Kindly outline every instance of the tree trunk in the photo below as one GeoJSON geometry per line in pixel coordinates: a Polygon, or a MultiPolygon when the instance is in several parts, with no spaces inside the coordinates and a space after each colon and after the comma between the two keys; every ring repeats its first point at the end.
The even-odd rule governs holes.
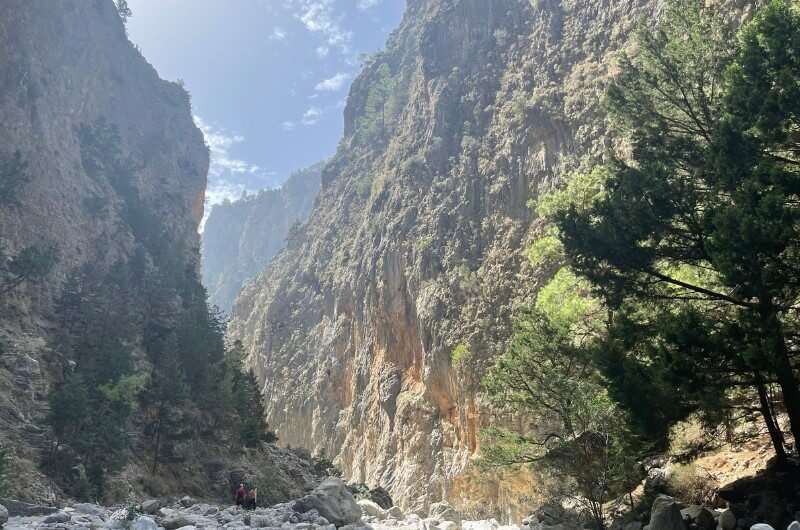
{"type": "Polygon", "coordinates": [[[773,367],[777,381],[782,391],[784,403],[790,423],[790,427],[794,440],[794,452],[797,453],[800,442],[800,388],[794,375],[790,360],[781,323],[774,309],[767,312],[762,312],[762,317],[764,324],[765,338],[771,349],[773,367]]]}
{"type": "Polygon", "coordinates": [[[759,408],[765,421],[779,463],[782,464],[787,461],[787,455],[785,450],[783,434],[778,425],[773,415],[768,396],[766,387],[763,382],[762,376],[759,372],[755,372],[756,386],[760,404],[759,408]]]}

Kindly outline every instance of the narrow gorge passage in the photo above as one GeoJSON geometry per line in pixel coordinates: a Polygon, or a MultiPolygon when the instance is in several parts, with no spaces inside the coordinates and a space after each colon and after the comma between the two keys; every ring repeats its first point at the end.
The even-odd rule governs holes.
{"type": "Polygon", "coordinates": [[[0,5],[0,297],[0,527],[33,529],[518,530],[800,530],[800,276],[795,266],[800,246],[800,3],[792,0],[1,0],[0,5]]]}

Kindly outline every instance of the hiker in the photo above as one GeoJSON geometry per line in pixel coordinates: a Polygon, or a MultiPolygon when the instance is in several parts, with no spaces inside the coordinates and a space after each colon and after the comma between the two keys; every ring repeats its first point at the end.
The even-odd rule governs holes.
{"type": "Polygon", "coordinates": [[[245,509],[254,510],[256,509],[257,501],[257,489],[255,488],[249,491],[245,505],[245,509]]]}
{"type": "Polygon", "coordinates": [[[239,487],[236,491],[235,496],[235,502],[236,506],[245,507],[248,496],[247,490],[244,484],[240,483],[239,487]]]}

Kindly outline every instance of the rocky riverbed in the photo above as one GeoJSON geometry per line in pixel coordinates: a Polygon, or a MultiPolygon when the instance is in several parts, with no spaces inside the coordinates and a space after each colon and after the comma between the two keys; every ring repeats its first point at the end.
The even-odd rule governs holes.
{"type": "MultiPolygon", "coordinates": [[[[125,507],[104,507],[89,503],[78,503],[58,509],[13,502],[7,507],[0,507],[0,525],[7,530],[36,529],[75,530],[110,529],[143,530],[260,529],[275,530],[579,530],[593,527],[560,508],[541,508],[517,525],[504,526],[494,520],[464,521],[461,514],[446,502],[434,503],[426,514],[405,513],[392,504],[391,498],[381,489],[369,491],[371,498],[355,499],[353,486],[348,487],[341,479],[329,478],[303,497],[290,502],[248,510],[232,506],[221,506],[185,497],[178,500],[153,499],[125,507]]],[[[616,519],[610,528],[615,530],[774,530],[770,526],[750,517],[739,516],[731,509],[713,509],[697,505],[687,506],[666,495],[657,495],[646,519],[616,519]]],[[[786,530],[800,530],[799,511],[786,530]]]]}
{"type": "MultiPolygon", "coordinates": [[[[3,528],[7,530],[34,529],[75,530],[108,529],[153,530],[194,530],[227,528],[241,530],[253,529],[294,530],[520,530],[518,526],[501,526],[496,520],[480,521],[462,521],[461,516],[447,503],[433,504],[427,517],[404,513],[397,507],[384,508],[370,500],[356,500],[343,481],[329,478],[307,495],[292,502],[250,510],[201,502],[187,497],[171,502],[150,500],[128,507],[103,507],[95,504],[79,503],[46,513],[39,507],[39,514],[25,513],[26,507],[20,506],[14,507],[3,528]]],[[[0,509],[0,520],[5,519],[0,509]]]]}

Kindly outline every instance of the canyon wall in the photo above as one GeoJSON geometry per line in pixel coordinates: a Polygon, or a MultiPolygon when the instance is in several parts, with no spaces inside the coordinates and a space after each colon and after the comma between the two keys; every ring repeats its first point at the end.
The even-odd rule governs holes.
{"type": "Polygon", "coordinates": [[[406,15],[383,51],[370,58],[353,84],[345,111],[345,133],[335,157],[324,167],[319,200],[303,230],[258,279],[244,288],[234,308],[231,335],[243,341],[264,389],[268,420],[286,444],[303,446],[334,458],[349,479],[386,487],[405,509],[424,510],[430,502],[446,498],[470,514],[517,515],[531,503],[532,477],[520,475],[479,477],[469,463],[480,448],[479,430],[490,421],[508,421],[490,416],[479,400],[480,377],[508,342],[515,308],[532,302],[537,289],[551,271],[532,270],[524,251],[540,226],[527,202],[558,183],[564,173],[602,158],[612,142],[601,102],[619,51],[626,48],[639,21],[656,21],[661,5],[655,0],[408,0],[406,15]]]}
{"type": "Polygon", "coordinates": [[[203,282],[209,292],[209,302],[230,313],[234,301],[245,281],[254,278],[286,244],[291,230],[296,230],[308,217],[320,187],[320,175],[323,164],[320,163],[292,174],[280,188],[263,190],[233,202],[226,202],[214,206],[205,224],[202,236],[202,270],[203,282]]]}
{"type": "Polygon", "coordinates": [[[71,279],[90,277],[101,284],[115,270],[119,299],[98,301],[74,291],[76,306],[112,304],[130,306],[133,345],[140,343],[148,325],[175,319],[180,309],[180,287],[197,282],[199,258],[198,225],[202,217],[209,155],[201,133],[193,123],[188,93],[178,84],[163,81],[129,41],[113,0],[5,0],[0,5],[0,159],[6,178],[20,178],[0,206],[0,244],[7,260],[19,256],[26,249],[55,251],[55,264],[45,277],[22,282],[0,298],[0,443],[11,450],[13,469],[12,492],[34,500],[46,500],[57,494],[57,488],[41,476],[37,463],[51,444],[45,425],[48,393],[76,363],[66,354],[58,326],[59,304],[71,279]],[[162,304],[145,299],[144,293],[156,279],[165,296],[162,304]]]}

